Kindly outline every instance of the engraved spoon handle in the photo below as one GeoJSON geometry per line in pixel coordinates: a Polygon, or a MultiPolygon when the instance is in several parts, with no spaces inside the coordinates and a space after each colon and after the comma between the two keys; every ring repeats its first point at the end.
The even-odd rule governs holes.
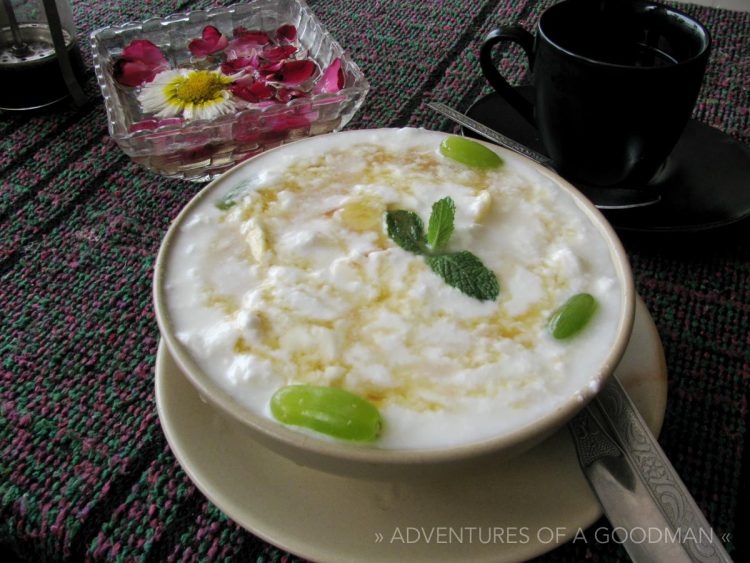
{"type": "Polygon", "coordinates": [[[657,561],[732,562],[731,558],[675,470],[617,378],[613,376],[592,403],[570,422],[570,428],[582,469],[612,525],[625,531],[623,545],[634,561],[657,561]],[[659,532],[659,541],[635,541],[634,528],[644,533],[659,532]]]}
{"type": "Polygon", "coordinates": [[[554,162],[548,157],[531,149],[500,133],[439,102],[428,102],[426,105],[437,112],[486,138],[529,158],[534,161],[548,168],[554,169],[554,162]]]}

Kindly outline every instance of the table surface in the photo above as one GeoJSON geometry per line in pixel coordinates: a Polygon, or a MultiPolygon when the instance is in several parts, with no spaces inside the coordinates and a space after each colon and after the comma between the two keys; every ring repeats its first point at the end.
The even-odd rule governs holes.
{"type": "Polygon", "coordinates": [[[740,11],[746,11],[750,10],[750,0],[695,0],[691,2],[687,2],[684,0],[680,0],[680,3],[688,3],[696,5],[740,11]]]}
{"type": "MultiPolygon", "coordinates": [[[[0,555],[30,560],[192,560],[274,561],[293,557],[259,539],[228,519],[194,487],[171,453],[158,423],[153,388],[158,332],[151,305],[151,284],[155,254],[170,222],[202,185],[160,178],[132,163],[108,136],[103,104],[90,71],[87,86],[93,98],[81,109],[66,107],[47,115],[8,113],[0,116],[0,417],[0,555]]],[[[748,388],[750,380],[750,238],[745,224],[734,229],[681,237],[624,236],[638,290],[651,313],[663,341],[669,376],[668,405],[660,442],[710,522],[736,557],[746,540],[738,526],[748,505],[748,388]]],[[[425,101],[438,100],[464,111],[489,89],[479,73],[478,47],[482,37],[500,22],[519,22],[530,27],[552,0],[444,0],[440,2],[317,0],[308,4],[363,69],[373,89],[348,128],[418,126],[455,132],[455,127],[423,106],[425,101]]],[[[704,22],[714,36],[713,52],[694,118],[726,133],[740,143],[750,143],[750,13],[713,8],[749,9],[748,0],[706,1],[681,7],[704,22]]],[[[124,0],[116,3],[73,0],[73,12],[90,69],[87,34],[100,27],[222,3],[124,0]]],[[[617,543],[574,542],[544,555],[544,561],[617,561],[626,557],[617,543]]],[[[513,82],[521,82],[525,73],[520,54],[511,48],[499,56],[513,82]]]]}

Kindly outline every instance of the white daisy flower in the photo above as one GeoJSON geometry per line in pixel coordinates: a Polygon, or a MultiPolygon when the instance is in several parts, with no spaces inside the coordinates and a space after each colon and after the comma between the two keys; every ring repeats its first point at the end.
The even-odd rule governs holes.
{"type": "Polygon", "coordinates": [[[162,71],[149,83],[145,85],[137,96],[144,113],[153,114],[158,118],[165,118],[181,116],[188,120],[210,120],[222,115],[235,112],[236,107],[228,87],[233,81],[233,77],[227,76],[219,72],[201,70],[178,69],[162,71]]]}

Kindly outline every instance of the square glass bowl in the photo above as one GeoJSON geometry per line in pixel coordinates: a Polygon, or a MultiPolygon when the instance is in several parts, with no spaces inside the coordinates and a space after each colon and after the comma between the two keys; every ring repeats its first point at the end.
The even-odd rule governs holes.
{"type": "Polygon", "coordinates": [[[245,3],[175,15],[100,29],[91,34],[95,73],[105,102],[109,133],[123,151],[136,162],[161,175],[196,181],[208,181],[240,162],[273,147],[298,139],[339,130],[346,125],[363,102],[370,85],[356,64],[333,38],[303,0],[252,0],[245,3]],[[263,31],[272,35],[281,25],[295,25],[299,44],[322,72],[336,58],[340,59],[344,86],[336,93],[319,93],[272,105],[250,104],[234,113],[209,120],[159,120],[143,113],[137,98],[138,89],[121,85],[113,76],[114,65],[124,50],[133,40],[147,39],[160,48],[172,68],[198,68],[202,63],[193,58],[188,47],[190,40],[200,37],[205,26],[213,26],[229,36],[237,28],[263,31]]]}

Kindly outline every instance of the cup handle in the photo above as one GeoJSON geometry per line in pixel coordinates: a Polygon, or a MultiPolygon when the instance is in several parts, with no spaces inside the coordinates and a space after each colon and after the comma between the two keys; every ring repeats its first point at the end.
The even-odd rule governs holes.
{"type": "Polygon", "coordinates": [[[503,78],[495,67],[492,58],[492,48],[501,41],[511,41],[521,45],[529,60],[529,68],[533,66],[534,57],[533,46],[533,36],[521,26],[514,25],[496,29],[488,34],[483,43],[480,50],[480,65],[483,73],[490,84],[497,92],[501,96],[529,122],[534,126],[533,104],[521,95],[503,78]]]}

